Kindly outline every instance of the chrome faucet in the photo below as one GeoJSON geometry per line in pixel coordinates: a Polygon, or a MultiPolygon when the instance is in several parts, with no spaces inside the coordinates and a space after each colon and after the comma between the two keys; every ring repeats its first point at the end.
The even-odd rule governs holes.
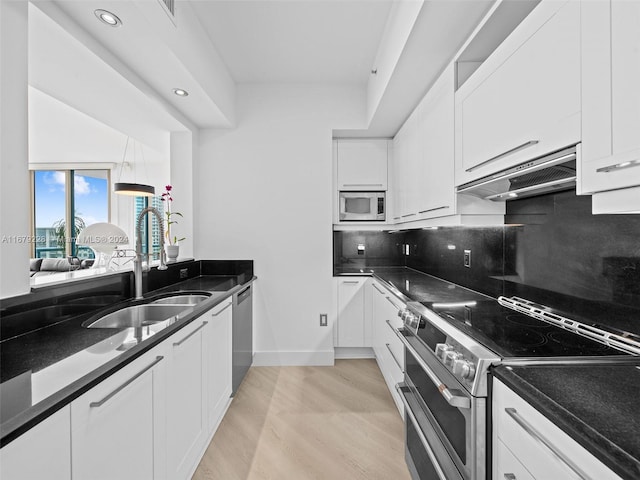
{"type": "Polygon", "coordinates": [[[134,272],[135,298],[139,299],[143,298],[142,286],[143,260],[143,256],[147,256],[147,267],[145,271],[149,271],[149,254],[142,254],[142,220],[147,213],[151,213],[155,215],[159,223],[160,243],[160,264],[158,270],[167,270],[165,259],[164,244],[164,226],[162,217],[157,209],[153,207],[147,207],[140,212],[137,218],[135,231],[136,235],[136,249],[135,247],[136,256],[134,262],[134,272]]]}

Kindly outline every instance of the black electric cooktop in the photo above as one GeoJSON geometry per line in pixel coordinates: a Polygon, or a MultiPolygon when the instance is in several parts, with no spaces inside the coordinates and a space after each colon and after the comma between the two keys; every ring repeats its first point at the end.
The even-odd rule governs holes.
{"type": "MultiPolygon", "coordinates": [[[[481,300],[483,301],[452,303],[434,302],[421,302],[422,305],[437,313],[441,317],[472,338],[503,358],[518,357],[574,357],[628,355],[624,352],[574,332],[502,306],[496,300],[481,300]]],[[[417,335],[422,333],[420,328],[417,335]]]]}

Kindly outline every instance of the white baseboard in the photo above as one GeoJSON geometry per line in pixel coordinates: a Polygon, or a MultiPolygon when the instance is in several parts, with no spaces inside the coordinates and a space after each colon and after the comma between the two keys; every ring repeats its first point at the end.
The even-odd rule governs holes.
{"type": "Polygon", "coordinates": [[[326,351],[258,351],[254,353],[253,362],[252,366],[334,366],[334,350],[326,351]]]}
{"type": "Polygon", "coordinates": [[[375,355],[373,349],[369,347],[335,347],[335,359],[354,359],[371,358],[375,358],[375,355]]]}

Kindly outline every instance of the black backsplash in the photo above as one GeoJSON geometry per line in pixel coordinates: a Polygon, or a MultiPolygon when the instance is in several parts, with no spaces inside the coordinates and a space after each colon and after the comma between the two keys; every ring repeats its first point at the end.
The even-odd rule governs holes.
{"type": "Polygon", "coordinates": [[[446,227],[435,229],[421,229],[392,234],[381,232],[334,232],[334,272],[351,265],[377,266],[384,265],[404,265],[492,296],[518,296],[553,307],[576,319],[610,326],[640,334],[640,215],[592,215],[590,196],[577,196],[572,192],[562,192],[508,202],[504,227],[446,227]],[[366,243],[366,255],[358,256],[356,250],[357,243],[366,243]],[[471,249],[471,267],[464,267],[464,252],[471,249]],[[410,245],[410,256],[402,255],[402,244],[410,245]]]}

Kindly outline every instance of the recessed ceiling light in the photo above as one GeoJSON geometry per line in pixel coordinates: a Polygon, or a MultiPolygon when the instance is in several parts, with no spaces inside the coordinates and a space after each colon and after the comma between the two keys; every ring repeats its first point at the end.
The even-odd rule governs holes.
{"type": "Polygon", "coordinates": [[[104,23],[112,27],[118,27],[122,25],[122,21],[114,14],[108,11],[101,9],[97,9],[93,12],[99,20],[104,23]]]}
{"type": "Polygon", "coordinates": [[[173,91],[174,94],[178,96],[185,97],[189,95],[189,93],[185,90],[178,88],[174,88],[173,91]]]}

